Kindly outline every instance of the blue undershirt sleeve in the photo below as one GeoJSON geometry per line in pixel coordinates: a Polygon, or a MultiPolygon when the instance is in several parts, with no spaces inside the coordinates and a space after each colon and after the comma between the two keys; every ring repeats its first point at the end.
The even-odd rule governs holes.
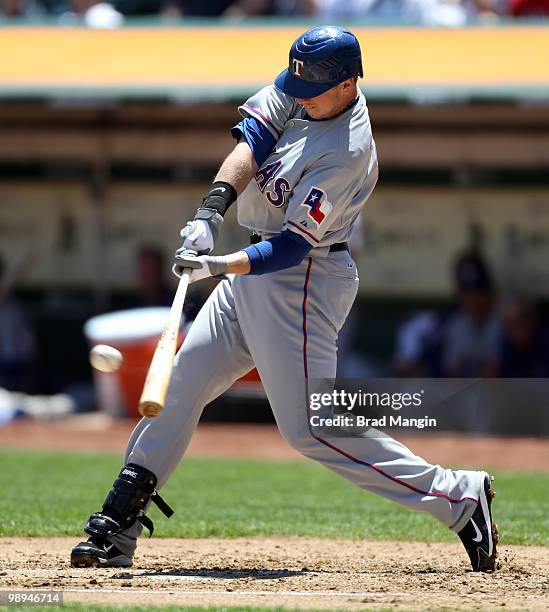
{"type": "Polygon", "coordinates": [[[304,238],[289,230],[285,230],[279,235],[252,245],[243,249],[248,255],[251,267],[250,274],[257,275],[274,272],[298,265],[305,257],[312,247],[304,238]]]}
{"type": "Polygon", "coordinates": [[[247,117],[237,124],[231,129],[231,133],[234,138],[238,139],[243,135],[249,145],[255,160],[259,167],[261,166],[272,150],[276,142],[275,138],[272,134],[260,121],[253,117],[247,117]]]}

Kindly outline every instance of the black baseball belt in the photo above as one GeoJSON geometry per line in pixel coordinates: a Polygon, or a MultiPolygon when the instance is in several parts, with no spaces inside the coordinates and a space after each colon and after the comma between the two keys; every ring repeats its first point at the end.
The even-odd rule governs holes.
{"type": "MultiPolygon", "coordinates": [[[[329,252],[332,253],[332,252],[345,251],[343,250],[349,251],[348,242],[341,242],[339,243],[335,243],[329,246],[329,252]]],[[[262,241],[263,239],[260,234],[252,233],[250,236],[250,244],[255,244],[262,241]]]]}

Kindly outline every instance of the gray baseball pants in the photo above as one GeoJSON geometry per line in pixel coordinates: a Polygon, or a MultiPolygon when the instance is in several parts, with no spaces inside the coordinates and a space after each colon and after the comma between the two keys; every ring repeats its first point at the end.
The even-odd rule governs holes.
{"type": "MultiPolygon", "coordinates": [[[[474,511],[483,480],[483,472],[444,469],[417,456],[399,442],[388,437],[344,438],[326,438],[313,433],[309,425],[307,387],[308,379],[336,378],[337,336],[354,301],[358,286],[356,267],[350,255],[344,250],[322,257],[308,257],[298,266],[271,274],[231,277],[219,283],[199,313],[176,357],[166,405],[161,415],[154,419],[143,418],[131,434],[124,461],[144,466],[156,475],[160,489],[184,455],[204,407],[256,365],[279,429],[291,446],[306,456],[319,462],[362,488],[416,510],[427,512],[456,532],[464,526],[474,511]]],[[[133,526],[111,539],[123,552],[131,556],[142,528],[137,521],[133,526]]]]}

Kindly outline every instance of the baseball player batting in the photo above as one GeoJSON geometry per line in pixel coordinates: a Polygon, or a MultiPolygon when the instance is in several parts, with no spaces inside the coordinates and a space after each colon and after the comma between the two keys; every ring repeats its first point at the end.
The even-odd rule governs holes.
{"type": "Polygon", "coordinates": [[[193,218],[181,231],[182,243],[175,255],[174,273],[190,270],[190,284],[212,276],[224,276],[199,313],[176,357],[164,411],[155,419],[142,418],[129,439],[123,467],[100,510],[89,517],[84,529],[90,539],[75,545],[70,558],[73,566],[131,566],[137,539],[145,525],[152,533],[153,525],[145,513],[152,500],[168,516],[172,511],[158,494],[184,454],[205,405],[215,399],[252,368],[257,367],[279,429],[291,446],[362,488],[416,510],[427,512],[458,534],[468,553],[474,571],[495,570],[497,534],[491,511],[493,493],[487,472],[447,469],[430,464],[390,437],[338,438],[334,443],[314,433],[308,420],[308,379],[335,379],[338,334],[356,296],[358,285],[357,269],[346,245],[356,219],[374,189],[378,175],[377,156],[365,97],[356,84],[363,71],[358,39],[342,27],[320,26],[303,33],[291,46],[288,69],[238,108],[243,119],[231,131],[238,143],[223,163],[210,190],[193,218]],[[251,231],[251,245],[226,256],[210,256],[227,210],[237,200],[238,221],[251,231]]]}

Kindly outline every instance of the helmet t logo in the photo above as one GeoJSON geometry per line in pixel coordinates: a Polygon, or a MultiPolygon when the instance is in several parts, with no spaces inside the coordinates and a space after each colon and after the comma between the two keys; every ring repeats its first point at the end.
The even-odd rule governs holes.
{"type": "Polygon", "coordinates": [[[292,59],[293,64],[294,74],[296,76],[301,76],[301,68],[303,67],[304,63],[303,61],[296,59],[292,59]]]}

